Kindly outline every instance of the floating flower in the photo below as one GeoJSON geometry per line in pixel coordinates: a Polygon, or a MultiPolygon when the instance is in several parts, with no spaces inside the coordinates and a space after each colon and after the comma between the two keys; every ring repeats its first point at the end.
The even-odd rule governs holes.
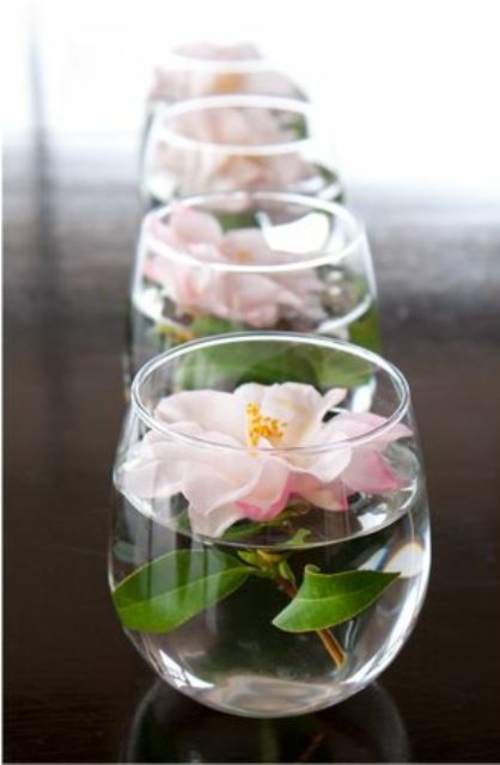
{"type": "Polygon", "coordinates": [[[162,399],[155,410],[156,419],[169,429],[170,436],[152,429],[129,455],[121,469],[119,480],[123,491],[141,499],[169,498],[181,492],[187,500],[190,522],[194,532],[218,538],[231,525],[244,518],[262,522],[271,521],[296,497],[326,510],[347,510],[347,498],[352,492],[379,493],[400,489],[400,481],[382,454],[391,441],[411,434],[407,427],[398,424],[362,444],[351,444],[349,438],[367,434],[386,422],[385,418],[373,414],[342,411],[331,417],[325,416],[337,408],[346,395],[345,389],[332,389],[322,396],[313,386],[297,383],[262,385],[248,382],[231,393],[207,390],[183,391],[162,399]]]}
{"type": "Polygon", "coordinates": [[[208,213],[179,205],[173,211],[167,225],[153,215],[148,222],[149,246],[143,271],[145,277],[161,286],[164,295],[170,298],[182,311],[198,314],[206,314],[233,321],[242,321],[251,327],[262,328],[274,326],[279,320],[298,313],[317,323],[324,315],[319,299],[321,284],[313,269],[306,267],[285,272],[266,270],[266,266],[297,262],[298,256],[291,253],[277,252],[270,248],[259,229],[238,229],[225,234],[216,218],[208,213]],[[229,264],[254,267],[263,266],[263,270],[245,270],[237,272],[225,270],[224,266],[229,264]]]}
{"type": "Polygon", "coordinates": [[[170,116],[165,125],[167,132],[163,133],[158,145],[156,163],[161,171],[173,175],[176,179],[178,196],[185,196],[200,193],[239,190],[277,190],[288,189],[315,175],[315,168],[300,156],[297,144],[297,131],[291,124],[296,116],[292,112],[287,123],[278,116],[278,112],[262,107],[249,107],[226,106],[217,108],[202,108],[186,111],[176,116],[170,116]],[[255,147],[265,147],[260,151],[255,151],[255,147]]]}
{"type": "Polygon", "coordinates": [[[249,93],[288,96],[297,95],[297,88],[289,78],[265,65],[262,55],[253,43],[242,43],[224,46],[218,46],[205,42],[185,44],[176,48],[170,65],[158,66],[154,72],[154,78],[149,95],[150,100],[170,99],[178,100],[203,96],[233,93],[249,93]],[[244,62],[248,62],[248,69],[244,68],[244,62]],[[208,66],[204,68],[204,61],[208,66]]]}

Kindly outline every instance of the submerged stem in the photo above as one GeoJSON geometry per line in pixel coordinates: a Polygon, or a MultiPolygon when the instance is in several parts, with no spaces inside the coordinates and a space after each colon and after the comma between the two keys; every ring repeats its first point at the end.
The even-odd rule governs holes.
{"type": "MultiPolygon", "coordinates": [[[[345,663],[345,653],[337,640],[331,632],[327,629],[319,629],[316,633],[327,651],[331,657],[336,667],[339,668],[345,663]]],[[[294,583],[283,577],[278,576],[275,580],[279,588],[282,589],[292,600],[296,595],[298,590],[294,583]]]]}

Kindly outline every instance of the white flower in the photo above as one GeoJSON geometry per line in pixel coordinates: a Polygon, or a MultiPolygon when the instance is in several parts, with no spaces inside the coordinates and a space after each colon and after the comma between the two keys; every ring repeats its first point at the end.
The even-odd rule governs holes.
{"type": "Polygon", "coordinates": [[[280,320],[297,314],[317,323],[325,316],[320,304],[321,283],[313,269],[307,267],[286,272],[265,270],[269,264],[283,264],[297,262],[296,254],[272,251],[259,229],[240,229],[224,234],[216,218],[202,211],[179,206],[171,214],[168,225],[153,216],[149,223],[149,249],[144,264],[143,275],[162,287],[162,292],[172,300],[183,310],[194,313],[206,314],[233,321],[241,321],[252,327],[259,328],[273,327],[280,320]],[[262,272],[251,270],[236,272],[216,268],[225,264],[240,264],[244,266],[263,266],[262,272]],[[159,243],[184,256],[175,258],[155,250],[155,243],[159,243]]]}
{"type": "Polygon", "coordinates": [[[161,399],[154,416],[169,428],[170,436],[153,430],[132,450],[122,467],[119,478],[122,490],[140,499],[171,497],[181,492],[186,498],[193,532],[217,538],[235,522],[244,518],[265,522],[276,517],[294,496],[327,510],[346,510],[348,495],[356,490],[371,493],[391,491],[400,487],[400,482],[381,454],[390,441],[411,434],[404,425],[396,425],[383,435],[359,445],[350,445],[349,438],[367,433],[384,423],[385,419],[373,414],[344,412],[330,418],[324,417],[344,399],[344,389],[332,389],[323,396],[311,386],[297,383],[276,384],[268,386],[248,382],[231,393],[207,390],[186,391],[161,399]]]}

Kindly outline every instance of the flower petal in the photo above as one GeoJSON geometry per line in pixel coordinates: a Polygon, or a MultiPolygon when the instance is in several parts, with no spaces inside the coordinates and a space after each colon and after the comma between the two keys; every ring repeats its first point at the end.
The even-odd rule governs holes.
{"type": "Polygon", "coordinates": [[[145,230],[149,237],[149,243],[154,250],[155,243],[166,245],[175,251],[180,252],[185,252],[188,243],[181,237],[177,233],[174,227],[166,223],[155,216],[145,219],[145,230]]]}
{"type": "Polygon", "coordinates": [[[228,261],[234,263],[265,264],[269,264],[273,262],[273,252],[266,240],[260,229],[240,229],[228,232],[224,238],[221,249],[228,261]]]}
{"type": "Polygon", "coordinates": [[[119,469],[117,473],[117,485],[126,493],[142,499],[160,498],[173,496],[181,491],[184,481],[186,462],[184,457],[169,440],[164,440],[151,444],[145,440],[130,452],[126,461],[119,469]]]}
{"type": "Polygon", "coordinates": [[[244,512],[234,504],[218,506],[209,514],[200,513],[191,504],[188,508],[188,512],[190,520],[192,531],[197,534],[214,538],[220,537],[231,525],[245,517],[244,512]]]}
{"type": "Polygon", "coordinates": [[[274,280],[266,276],[258,274],[227,274],[225,289],[227,311],[230,317],[244,321],[252,326],[263,328],[275,326],[285,308],[300,312],[303,301],[302,297],[283,287],[274,280]]]}
{"type": "MultiPolygon", "coordinates": [[[[349,438],[361,436],[370,432],[386,423],[387,419],[381,416],[368,412],[348,412],[347,411],[339,414],[335,419],[336,423],[339,425],[349,438]]],[[[397,423],[383,433],[378,435],[369,442],[371,448],[383,449],[389,443],[394,440],[412,435],[411,429],[402,423],[397,423]]]]}
{"type": "Polygon", "coordinates": [[[249,460],[247,455],[225,455],[222,460],[212,455],[204,454],[205,461],[197,460],[193,461],[192,468],[184,475],[183,493],[199,514],[208,515],[218,507],[234,503],[248,494],[259,477],[260,470],[256,460],[249,460]]]}
{"type": "Polygon", "coordinates": [[[233,394],[221,391],[207,390],[196,390],[194,391],[182,391],[162,399],[155,411],[155,416],[168,423],[189,422],[197,423],[201,431],[210,431],[234,437],[234,445],[244,445],[245,417],[244,408],[233,394]]]}
{"type": "Polygon", "coordinates": [[[285,506],[289,496],[289,471],[286,462],[256,454],[241,453],[224,455],[224,461],[213,459],[202,466],[198,461],[184,478],[183,492],[188,499],[197,519],[208,516],[224,507],[225,511],[224,517],[250,518],[254,520],[267,520],[276,516],[285,506]]]}
{"type": "Polygon", "coordinates": [[[347,493],[346,488],[340,480],[334,480],[329,483],[324,483],[309,475],[303,475],[297,483],[294,476],[293,486],[296,493],[305,500],[309,502],[314,506],[322,509],[335,511],[348,509],[347,493]]]}
{"type": "Polygon", "coordinates": [[[350,490],[371,494],[381,494],[397,490],[402,487],[402,482],[380,454],[373,450],[360,448],[355,451],[351,462],[343,474],[343,481],[350,490]]]}
{"type": "Polygon", "coordinates": [[[287,464],[282,460],[265,457],[259,459],[260,465],[260,474],[250,493],[243,499],[238,501],[238,506],[244,510],[245,516],[254,520],[270,520],[280,513],[287,504],[290,493],[290,473],[287,464]]]}
{"type": "Polygon", "coordinates": [[[179,238],[187,244],[195,243],[212,244],[216,245],[220,243],[223,234],[222,229],[216,217],[204,211],[195,209],[187,206],[179,205],[172,210],[170,221],[170,225],[179,238]]]}
{"type": "Polygon", "coordinates": [[[351,461],[352,450],[347,447],[343,448],[332,448],[331,450],[306,452],[303,454],[297,454],[290,457],[293,466],[292,473],[300,481],[300,476],[305,475],[314,477],[317,481],[327,484],[336,478],[344,471],[351,461]]]}

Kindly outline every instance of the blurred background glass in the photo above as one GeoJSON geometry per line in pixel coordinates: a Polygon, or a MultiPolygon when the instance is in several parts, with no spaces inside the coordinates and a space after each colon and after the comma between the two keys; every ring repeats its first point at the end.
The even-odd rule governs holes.
{"type": "Polygon", "coordinates": [[[245,4],[227,0],[168,2],[157,0],[72,3],[37,0],[19,0],[4,9],[4,68],[7,88],[3,101],[5,141],[35,125],[82,151],[96,145],[103,149],[103,162],[110,163],[114,173],[133,174],[146,99],[154,68],[164,60],[169,50],[185,43],[208,41],[217,44],[254,43],[303,86],[317,106],[329,128],[347,187],[354,185],[404,186],[430,193],[442,190],[499,196],[500,157],[497,148],[500,125],[496,99],[499,64],[497,34],[500,9],[494,0],[419,2],[352,0],[309,0],[306,6],[260,0],[245,4]]]}
{"type": "Polygon", "coordinates": [[[246,42],[226,45],[217,45],[210,42],[188,42],[175,47],[160,58],[153,70],[147,97],[149,103],[172,103],[189,98],[243,93],[305,99],[306,95],[299,86],[254,44],[246,42]]]}
{"type": "Polygon", "coordinates": [[[144,143],[141,162],[140,183],[143,201],[146,209],[169,202],[173,199],[200,193],[243,190],[248,191],[262,190],[289,191],[316,196],[329,201],[342,201],[344,197],[342,184],[336,169],[336,159],[328,140],[327,130],[317,124],[314,106],[302,100],[242,93],[234,95],[208,97],[157,106],[144,143]]]}
{"type": "Polygon", "coordinates": [[[341,205],[302,195],[271,192],[227,192],[191,198],[152,211],[143,218],[138,239],[129,307],[126,377],[131,378],[146,361],[182,342],[204,336],[234,331],[270,330],[312,332],[352,342],[375,351],[381,350],[376,290],[370,246],[361,222],[341,205]]]}

